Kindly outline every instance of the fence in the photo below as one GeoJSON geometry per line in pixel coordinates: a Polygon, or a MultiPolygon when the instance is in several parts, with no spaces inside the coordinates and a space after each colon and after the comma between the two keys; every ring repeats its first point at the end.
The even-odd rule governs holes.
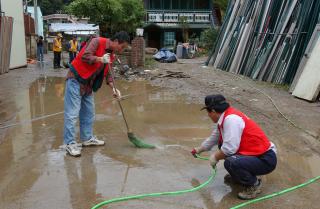
{"type": "Polygon", "coordinates": [[[10,61],[11,46],[12,40],[13,19],[12,17],[8,17],[1,14],[0,17],[0,74],[6,73],[9,71],[10,61]]]}

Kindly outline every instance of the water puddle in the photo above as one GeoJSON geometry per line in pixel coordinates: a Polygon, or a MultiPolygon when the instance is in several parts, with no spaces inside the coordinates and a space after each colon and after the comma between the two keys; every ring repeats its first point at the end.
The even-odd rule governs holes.
{"type": "MultiPolygon", "coordinates": [[[[118,85],[125,99],[121,101],[130,127],[134,133],[148,143],[156,145],[157,149],[137,149],[128,141],[127,132],[117,101],[113,99],[109,87],[105,86],[95,94],[96,119],[94,126],[94,133],[101,139],[106,141],[106,146],[96,148],[83,148],[81,158],[73,158],[66,155],[64,150],[60,148],[63,142],[63,108],[65,83],[64,78],[50,77],[42,77],[31,84],[29,89],[22,89],[10,99],[12,106],[6,106],[6,113],[0,113],[0,126],[9,126],[1,129],[0,160],[0,208],[88,208],[105,199],[135,194],[188,189],[198,185],[206,180],[210,174],[210,169],[207,162],[197,160],[192,158],[189,152],[191,148],[197,145],[210,134],[211,123],[205,112],[199,111],[202,105],[188,104],[185,98],[176,95],[173,90],[154,87],[143,81],[127,82],[119,80],[118,85]]],[[[235,195],[235,189],[223,183],[224,170],[221,162],[216,180],[202,191],[182,196],[142,200],[117,204],[114,208],[130,207],[135,208],[168,208],[169,204],[173,208],[221,208],[232,205],[236,202],[235,195]]],[[[309,166],[319,160],[319,157],[310,156],[299,162],[305,164],[303,168],[315,174],[320,171],[309,166]]],[[[293,161],[303,157],[294,155],[293,161]]]]}

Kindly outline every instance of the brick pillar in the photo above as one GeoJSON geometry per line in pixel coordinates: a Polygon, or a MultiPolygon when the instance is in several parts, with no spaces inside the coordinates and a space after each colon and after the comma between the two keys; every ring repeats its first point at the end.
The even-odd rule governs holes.
{"type": "Polygon", "coordinates": [[[138,67],[144,66],[145,62],[145,42],[143,37],[137,37],[139,36],[135,37],[131,44],[132,49],[131,54],[131,65],[133,68],[138,67]]]}

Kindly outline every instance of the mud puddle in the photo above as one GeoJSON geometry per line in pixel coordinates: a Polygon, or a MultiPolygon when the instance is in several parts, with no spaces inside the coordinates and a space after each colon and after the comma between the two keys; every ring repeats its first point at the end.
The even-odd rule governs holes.
{"type": "MultiPolygon", "coordinates": [[[[112,98],[110,88],[105,86],[95,95],[96,111],[96,119],[93,132],[101,139],[106,141],[106,146],[95,148],[83,148],[81,158],[74,158],[66,155],[65,151],[61,149],[63,130],[63,98],[65,85],[64,78],[50,77],[42,77],[31,84],[29,89],[20,89],[17,94],[10,97],[10,105],[6,105],[6,114],[0,114],[1,127],[16,124],[4,130],[0,146],[0,208],[32,208],[87,209],[104,200],[117,197],[137,194],[188,189],[198,185],[206,180],[210,174],[210,168],[207,162],[194,159],[189,152],[191,148],[198,145],[206,137],[210,134],[211,122],[207,117],[206,113],[199,111],[202,105],[187,104],[185,98],[176,95],[172,89],[162,89],[151,86],[146,81],[139,81],[129,82],[119,81],[118,85],[124,97],[122,103],[129,124],[134,133],[146,141],[158,147],[152,150],[135,148],[127,139],[126,130],[117,102],[112,98]]],[[[158,209],[203,208],[227,208],[239,202],[236,198],[236,193],[240,188],[224,184],[223,179],[224,174],[223,163],[219,163],[215,181],[199,192],[173,197],[151,198],[113,204],[107,208],[154,208],[158,209]]],[[[275,192],[287,186],[304,180],[306,176],[311,176],[320,173],[319,169],[311,166],[319,161],[319,157],[313,155],[301,156],[288,152],[285,159],[290,159],[289,165],[280,158],[279,171],[272,174],[266,178],[267,185],[266,193],[275,192]],[[303,170],[292,169],[290,166],[298,163],[303,170]]],[[[300,193],[300,199],[305,200],[314,191],[318,190],[320,186],[311,186],[307,191],[300,193]]],[[[275,202],[271,205],[281,209],[282,202],[275,202]]],[[[280,143],[279,150],[284,146],[280,143]]],[[[291,198],[298,197],[294,194],[291,198]]]]}

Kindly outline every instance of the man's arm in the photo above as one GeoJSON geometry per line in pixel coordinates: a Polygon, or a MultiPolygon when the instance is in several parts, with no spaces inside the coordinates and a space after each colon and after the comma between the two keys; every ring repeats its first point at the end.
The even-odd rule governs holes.
{"type": "Polygon", "coordinates": [[[81,58],[82,60],[83,61],[89,64],[92,64],[98,62],[103,62],[102,57],[98,57],[95,55],[99,45],[99,38],[93,38],[87,45],[85,51],[82,56],[81,58]]]}
{"type": "Polygon", "coordinates": [[[215,166],[218,161],[223,159],[234,154],[238,151],[240,144],[243,130],[245,126],[245,124],[243,120],[240,116],[234,115],[230,115],[225,118],[223,126],[224,126],[223,131],[223,143],[221,149],[213,153],[210,157],[210,162],[212,166],[215,166]]]}
{"type": "Polygon", "coordinates": [[[216,124],[214,124],[212,132],[210,136],[202,142],[200,147],[194,148],[194,149],[197,155],[205,151],[208,151],[212,149],[212,147],[218,144],[218,142],[220,135],[216,124]]]}
{"type": "Polygon", "coordinates": [[[203,141],[200,147],[204,151],[208,151],[212,149],[212,147],[218,144],[218,142],[220,135],[216,124],[214,124],[211,134],[207,139],[203,141]]]}
{"type": "Polygon", "coordinates": [[[240,116],[236,115],[230,115],[225,118],[225,120],[223,126],[223,143],[221,149],[221,150],[226,156],[230,156],[234,154],[238,151],[240,144],[243,131],[245,124],[243,120],[240,116]]]}

